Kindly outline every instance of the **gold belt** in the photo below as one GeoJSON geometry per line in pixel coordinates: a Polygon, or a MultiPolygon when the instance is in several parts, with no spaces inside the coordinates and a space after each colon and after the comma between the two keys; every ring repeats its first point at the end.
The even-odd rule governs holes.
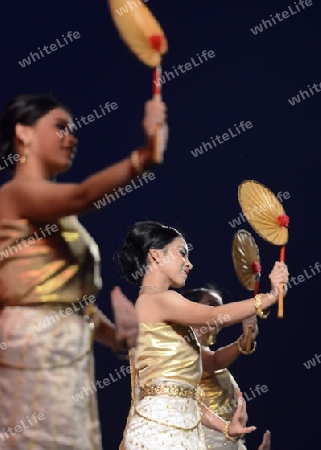
{"type": "Polygon", "coordinates": [[[157,384],[145,385],[140,389],[141,400],[142,399],[147,396],[152,396],[165,395],[182,397],[187,398],[191,398],[200,402],[204,400],[205,394],[203,390],[199,387],[196,388],[194,387],[172,383],[161,383],[157,384]]]}

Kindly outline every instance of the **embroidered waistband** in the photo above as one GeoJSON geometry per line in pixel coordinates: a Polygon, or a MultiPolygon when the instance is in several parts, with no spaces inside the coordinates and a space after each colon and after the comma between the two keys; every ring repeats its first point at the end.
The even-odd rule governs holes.
{"type": "Polygon", "coordinates": [[[202,388],[198,387],[196,388],[191,386],[183,385],[172,383],[157,383],[159,384],[144,385],[140,390],[141,399],[148,396],[152,396],[165,395],[181,397],[194,399],[200,402],[204,400],[205,394],[202,388]]]}

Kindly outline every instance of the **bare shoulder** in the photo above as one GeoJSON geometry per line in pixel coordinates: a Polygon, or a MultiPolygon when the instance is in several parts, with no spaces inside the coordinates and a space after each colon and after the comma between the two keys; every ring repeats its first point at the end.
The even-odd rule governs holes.
{"type": "Polygon", "coordinates": [[[168,309],[169,305],[173,305],[176,302],[183,298],[181,295],[174,291],[167,291],[161,293],[143,294],[139,296],[137,300],[135,305],[139,318],[140,322],[163,322],[165,317],[164,312],[168,309]]]}
{"type": "Polygon", "coordinates": [[[140,322],[152,323],[163,322],[167,320],[167,313],[171,310],[175,310],[182,303],[191,303],[180,294],[171,290],[164,292],[160,292],[149,294],[143,294],[139,296],[136,302],[136,308],[140,322]]]}
{"type": "Polygon", "coordinates": [[[7,185],[9,189],[13,190],[17,189],[21,189],[25,187],[30,188],[30,187],[49,186],[56,184],[52,181],[47,180],[43,179],[34,179],[20,178],[18,177],[13,179],[6,184],[7,185]]]}
{"type": "Polygon", "coordinates": [[[182,304],[190,304],[191,302],[179,293],[173,290],[169,290],[164,293],[163,297],[158,300],[162,302],[165,304],[165,305],[170,303],[171,304],[173,303],[177,305],[182,304]]]}
{"type": "Polygon", "coordinates": [[[43,192],[46,188],[49,182],[45,180],[27,180],[16,178],[14,178],[1,186],[0,191],[0,218],[13,219],[17,219],[21,218],[21,214],[19,212],[20,207],[18,206],[24,203],[28,196],[28,192],[32,191],[37,192],[43,192]]]}
{"type": "Polygon", "coordinates": [[[168,291],[155,293],[141,294],[137,299],[136,305],[137,304],[139,304],[151,301],[158,303],[169,301],[175,299],[177,300],[185,298],[180,294],[175,291],[171,290],[166,290],[168,291]]]}
{"type": "Polygon", "coordinates": [[[150,297],[152,297],[154,303],[160,305],[166,306],[167,304],[171,302],[175,302],[188,301],[180,294],[173,290],[169,290],[164,292],[151,294],[150,297]]]}
{"type": "Polygon", "coordinates": [[[38,180],[26,179],[14,178],[3,185],[0,189],[0,197],[2,197],[8,195],[12,195],[18,192],[25,191],[26,189],[34,187],[38,189],[50,184],[50,182],[45,180],[38,180]]]}

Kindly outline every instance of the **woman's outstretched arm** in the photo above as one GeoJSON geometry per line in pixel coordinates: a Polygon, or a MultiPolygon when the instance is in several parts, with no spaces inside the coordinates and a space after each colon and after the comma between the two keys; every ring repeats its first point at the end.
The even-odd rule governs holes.
{"type": "MultiPolygon", "coordinates": [[[[94,209],[94,203],[107,195],[115,194],[114,189],[121,188],[125,186],[138,175],[139,167],[144,171],[150,169],[153,165],[152,149],[149,143],[157,125],[161,125],[164,133],[167,133],[165,106],[161,101],[152,100],[148,102],[143,123],[147,142],[146,146],[140,148],[134,159],[131,155],[123,160],[92,175],[79,184],[65,183],[56,183],[45,180],[18,178],[6,184],[1,191],[1,195],[11,205],[15,204],[15,215],[19,218],[24,218],[35,221],[53,221],[61,217],[72,215],[78,215],[94,209]]],[[[165,150],[166,142],[165,138],[165,145],[162,151],[165,150]]]]}
{"type": "MultiPolygon", "coordinates": [[[[167,291],[162,293],[156,294],[149,296],[149,306],[147,314],[156,318],[155,322],[159,321],[164,322],[170,322],[193,326],[198,326],[203,325],[224,327],[232,325],[256,314],[255,300],[254,298],[215,307],[192,302],[186,299],[181,295],[173,291],[167,291]]],[[[267,294],[262,295],[261,302],[261,310],[266,310],[278,301],[278,291],[280,283],[288,283],[288,272],[285,264],[277,261],[269,277],[271,282],[271,292],[267,294]]],[[[144,314],[142,310],[139,316],[141,322],[152,320],[143,320],[144,314]]]]}
{"type": "Polygon", "coordinates": [[[202,354],[203,370],[211,372],[227,368],[241,355],[240,347],[245,352],[248,330],[250,326],[254,331],[252,334],[252,342],[254,341],[258,333],[257,320],[256,315],[249,318],[242,321],[243,334],[238,340],[224,347],[219,348],[214,351],[209,350],[203,347],[202,348],[202,354]]]}

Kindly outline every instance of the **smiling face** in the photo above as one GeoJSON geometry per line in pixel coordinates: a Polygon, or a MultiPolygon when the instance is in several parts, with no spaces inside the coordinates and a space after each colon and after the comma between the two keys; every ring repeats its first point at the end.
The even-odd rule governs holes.
{"type": "Polygon", "coordinates": [[[18,124],[16,128],[17,137],[19,141],[29,145],[28,149],[30,154],[30,161],[34,158],[40,164],[45,167],[46,172],[52,174],[62,172],[68,169],[71,165],[72,161],[75,156],[77,140],[70,131],[68,127],[72,120],[69,114],[64,109],[56,108],[46,114],[37,121],[35,125],[29,127],[18,124]]]}
{"type": "Polygon", "coordinates": [[[159,269],[169,281],[171,287],[180,288],[184,286],[189,272],[193,267],[189,260],[189,253],[187,245],[184,239],[180,237],[177,237],[162,250],[151,249],[151,253],[153,256],[153,252],[157,256],[153,258],[157,261],[159,269]]]}

